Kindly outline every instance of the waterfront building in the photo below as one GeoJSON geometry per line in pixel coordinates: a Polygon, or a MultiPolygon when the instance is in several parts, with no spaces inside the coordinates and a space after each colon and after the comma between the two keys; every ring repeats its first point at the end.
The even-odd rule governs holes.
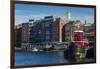
{"type": "Polygon", "coordinates": [[[29,43],[30,37],[30,30],[32,26],[32,23],[22,23],[21,36],[21,47],[23,48],[25,48],[31,45],[29,43]]]}
{"type": "Polygon", "coordinates": [[[83,30],[83,26],[81,22],[82,21],[77,20],[75,21],[70,21],[64,25],[63,30],[62,37],[63,35],[63,41],[69,41],[73,40],[73,32],[78,28],[74,27],[77,26],[81,27],[77,29],[79,30],[83,30]]]}
{"type": "Polygon", "coordinates": [[[55,42],[62,42],[62,35],[63,21],[62,22],[61,18],[56,18],[52,16],[47,16],[43,18],[43,19],[35,21],[33,26],[32,27],[30,34],[30,42],[33,43],[42,43],[47,44],[45,43],[49,44],[55,42]]]}
{"type": "Polygon", "coordinates": [[[15,26],[14,30],[15,32],[14,31],[15,37],[15,41],[14,39],[15,43],[15,45],[14,43],[15,47],[19,47],[20,49],[21,45],[21,42],[22,44],[21,39],[21,32],[22,26],[23,25],[19,24],[15,26]]]}
{"type": "Polygon", "coordinates": [[[52,29],[51,38],[52,42],[62,42],[62,31],[64,24],[63,20],[61,18],[57,18],[52,25],[52,29]]]}

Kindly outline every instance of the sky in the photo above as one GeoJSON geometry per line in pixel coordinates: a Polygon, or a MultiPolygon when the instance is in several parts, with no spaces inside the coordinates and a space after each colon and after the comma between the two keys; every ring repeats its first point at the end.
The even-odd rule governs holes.
{"type": "Polygon", "coordinates": [[[71,20],[79,20],[83,22],[83,21],[87,20],[88,23],[94,23],[94,8],[86,8],[80,7],[82,8],[77,7],[73,7],[61,6],[57,6],[45,5],[41,5],[27,4],[15,4],[15,24],[19,24],[22,23],[27,22],[30,20],[28,19],[33,19],[37,20],[42,19],[46,16],[50,16],[61,17],[63,20],[64,18],[67,14],[68,11],[70,11],[71,15],[71,20]]]}

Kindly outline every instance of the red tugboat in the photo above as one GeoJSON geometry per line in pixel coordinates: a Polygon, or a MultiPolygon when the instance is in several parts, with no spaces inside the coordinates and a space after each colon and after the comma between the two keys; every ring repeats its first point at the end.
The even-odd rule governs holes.
{"type": "Polygon", "coordinates": [[[85,59],[87,52],[87,50],[89,46],[89,44],[85,36],[83,31],[74,31],[74,39],[75,40],[71,41],[71,46],[73,46],[73,51],[72,55],[73,55],[75,59],[85,59]]]}
{"type": "Polygon", "coordinates": [[[73,60],[73,59],[78,60],[85,59],[86,57],[87,52],[89,45],[88,41],[85,35],[84,36],[84,31],[80,30],[79,29],[80,26],[78,25],[76,26],[77,30],[73,32],[73,36],[74,38],[70,43],[69,48],[64,51],[64,58],[70,59],[73,60]]]}

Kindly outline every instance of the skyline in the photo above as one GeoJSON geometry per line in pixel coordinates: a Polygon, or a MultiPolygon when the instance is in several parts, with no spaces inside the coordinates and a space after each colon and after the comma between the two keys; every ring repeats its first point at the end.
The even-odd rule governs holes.
{"type": "Polygon", "coordinates": [[[46,16],[47,16],[61,17],[63,20],[66,14],[67,16],[67,12],[70,11],[71,15],[71,20],[79,20],[83,22],[83,21],[87,20],[88,23],[94,23],[94,8],[86,8],[80,7],[82,8],[76,7],[72,7],[62,6],[58,6],[44,5],[36,5],[32,4],[34,5],[26,4],[15,4],[15,24],[20,24],[21,23],[28,22],[29,19],[33,19],[37,20],[42,19],[46,16]]]}

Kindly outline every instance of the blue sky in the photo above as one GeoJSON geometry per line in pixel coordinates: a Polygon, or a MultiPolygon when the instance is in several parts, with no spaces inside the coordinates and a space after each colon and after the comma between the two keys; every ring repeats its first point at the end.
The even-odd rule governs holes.
{"type": "Polygon", "coordinates": [[[67,12],[70,10],[71,16],[71,20],[81,20],[82,21],[87,20],[87,22],[92,23],[94,22],[94,8],[84,8],[72,7],[60,6],[56,6],[42,5],[37,5],[23,4],[16,4],[15,7],[15,24],[19,24],[24,22],[28,22],[29,19],[35,19],[36,20],[41,19],[45,16],[51,15],[56,17],[60,17],[64,18],[67,12]]]}

